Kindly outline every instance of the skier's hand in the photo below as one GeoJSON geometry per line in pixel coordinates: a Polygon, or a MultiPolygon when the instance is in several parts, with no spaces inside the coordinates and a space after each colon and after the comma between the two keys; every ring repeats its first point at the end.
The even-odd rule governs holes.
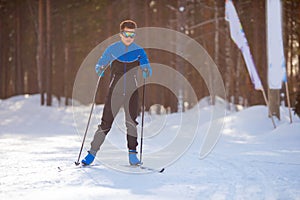
{"type": "Polygon", "coordinates": [[[103,66],[97,65],[96,68],[96,72],[98,76],[103,77],[104,76],[105,66],[103,66]]]}
{"type": "Polygon", "coordinates": [[[144,67],[142,71],[143,71],[143,78],[147,78],[151,76],[152,75],[152,71],[151,68],[144,67]]]}

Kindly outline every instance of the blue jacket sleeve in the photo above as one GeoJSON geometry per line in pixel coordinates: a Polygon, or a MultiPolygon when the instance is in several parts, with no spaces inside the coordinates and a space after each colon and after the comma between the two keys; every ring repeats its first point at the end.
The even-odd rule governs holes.
{"type": "Polygon", "coordinates": [[[95,67],[95,70],[98,75],[102,77],[103,75],[104,77],[104,71],[101,71],[101,66],[106,66],[112,61],[112,57],[110,48],[109,46],[104,52],[98,61],[95,67]]]}
{"type": "Polygon", "coordinates": [[[150,76],[148,77],[152,76],[152,69],[149,63],[148,57],[147,56],[144,50],[144,49],[139,50],[141,51],[140,54],[140,58],[139,60],[141,69],[144,70],[146,68],[148,71],[149,72],[147,76],[150,76]]]}

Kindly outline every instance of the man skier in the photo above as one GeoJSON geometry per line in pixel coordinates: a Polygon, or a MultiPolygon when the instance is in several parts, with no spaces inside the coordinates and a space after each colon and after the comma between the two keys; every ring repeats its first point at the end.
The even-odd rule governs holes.
{"type": "Polygon", "coordinates": [[[142,69],[144,79],[152,75],[152,69],[149,64],[147,56],[143,48],[134,43],[135,31],[137,27],[136,23],[131,20],[126,20],[120,23],[120,36],[121,40],[110,45],[104,52],[95,67],[96,72],[100,77],[104,76],[105,66],[110,65],[111,69],[111,74],[108,94],[107,94],[103,111],[101,122],[96,131],[92,142],[91,143],[91,147],[86,157],[81,161],[83,165],[90,165],[94,160],[96,155],[104,141],[106,136],[110,130],[115,117],[113,112],[118,111],[122,105],[124,108],[127,133],[127,145],[130,165],[137,165],[141,164],[139,159],[137,157],[137,153],[136,148],[138,144],[137,139],[137,123],[136,119],[138,114],[138,96],[136,77],[138,66],[142,69]],[[115,87],[120,79],[121,79],[122,87],[115,87]],[[114,99],[111,98],[114,93],[114,99]]]}

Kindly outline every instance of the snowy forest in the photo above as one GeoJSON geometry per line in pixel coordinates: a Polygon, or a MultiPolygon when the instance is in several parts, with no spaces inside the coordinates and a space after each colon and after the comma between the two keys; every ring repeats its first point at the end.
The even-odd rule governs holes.
{"type": "MultiPolygon", "coordinates": [[[[119,24],[122,20],[129,19],[136,21],[139,27],[164,27],[182,32],[195,40],[204,47],[219,68],[225,85],[227,100],[235,104],[250,105],[264,104],[263,96],[253,88],[241,53],[230,37],[228,22],[224,19],[225,7],[225,1],[220,0],[84,0],[0,0],[0,98],[5,99],[16,95],[41,93],[41,105],[51,105],[53,96],[58,98],[65,97],[64,104],[69,104],[68,99],[72,98],[72,90],[77,71],[87,54],[97,45],[107,38],[119,32],[119,24]]],[[[234,3],[244,29],[258,73],[266,89],[267,87],[266,22],[265,1],[261,0],[235,0],[234,3]]],[[[299,62],[300,14],[300,0],[282,0],[283,24],[283,38],[289,89],[292,106],[294,102],[296,92],[300,90],[299,62]]],[[[191,83],[199,99],[209,95],[207,88],[201,77],[188,64],[179,60],[172,54],[151,49],[146,49],[150,62],[157,63],[162,63],[176,69],[180,66],[180,71],[191,83]]],[[[167,89],[154,85],[149,85],[147,95],[147,106],[158,103],[176,110],[176,100],[170,95],[160,96],[167,89]]],[[[101,90],[107,89],[109,77],[105,76],[100,85],[101,90]]],[[[103,103],[105,96],[102,92],[97,99],[97,103],[103,103]]],[[[285,92],[284,87],[281,92],[285,92]]]]}

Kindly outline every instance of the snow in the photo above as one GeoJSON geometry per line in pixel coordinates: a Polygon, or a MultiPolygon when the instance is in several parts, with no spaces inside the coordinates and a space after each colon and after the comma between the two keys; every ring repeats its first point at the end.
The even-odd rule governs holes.
{"type": "MultiPolygon", "coordinates": [[[[145,133],[144,156],[145,162],[151,164],[151,154],[159,152],[172,141],[176,140],[176,136],[170,133],[187,116],[191,122],[183,122],[189,125],[195,120],[192,116],[200,114],[196,136],[187,150],[174,161],[167,166],[164,173],[142,173],[136,168],[128,168],[126,173],[106,165],[100,159],[110,152],[104,148],[97,156],[94,167],[76,169],[72,167],[77,158],[90,109],[90,105],[69,107],[60,106],[56,100],[53,107],[47,107],[39,106],[39,95],[23,95],[0,101],[0,194],[0,199],[70,199],[74,200],[91,199],[144,199],[218,199],[300,199],[300,120],[293,115],[293,124],[289,122],[288,108],[281,107],[281,121],[274,119],[278,128],[274,129],[271,121],[267,116],[267,109],[264,105],[250,107],[238,112],[227,112],[219,140],[210,153],[204,158],[200,160],[200,149],[203,142],[204,134],[210,125],[212,107],[202,102],[199,103],[199,109],[193,109],[183,114],[155,115],[146,114],[145,123],[145,133]],[[58,166],[67,169],[59,172],[58,166]]],[[[124,129],[122,112],[116,117],[117,121],[107,139],[113,146],[123,152],[114,162],[127,163],[125,138],[121,134],[124,129]]],[[[83,153],[84,156],[100,118],[103,106],[99,105],[95,110],[83,153]]]]}

